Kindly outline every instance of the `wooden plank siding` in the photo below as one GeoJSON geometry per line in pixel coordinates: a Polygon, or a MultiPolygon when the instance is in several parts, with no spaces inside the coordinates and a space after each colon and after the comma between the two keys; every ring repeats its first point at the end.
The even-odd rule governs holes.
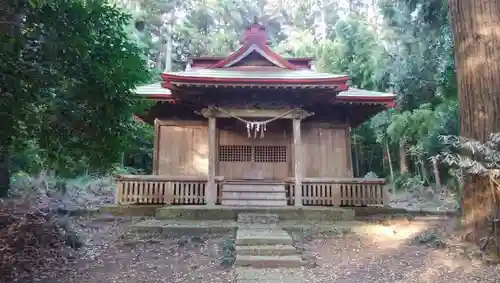
{"type": "MultiPolygon", "coordinates": [[[[250,172],[257,172],[261,179],[276,180],[284,180],[294,176],[294,158],[292,124],[291,120],[278,120],[267,125],[267,130],[263,138],[248,138],[246,127],[243,123],[229,119],[217,119],[216,148],[216,176],[223,176],[227,180],[235,180],[247,178],[250,172]],[[232,162],[219,161],[219,146],[286,146],[286,162],[232,162]]],[[[157,120],[155,127],[156,136],[153,166],[155,174],[177,176],[208,176],[209,149],[208,136],[208,121],[187,121],[157,120]]],[[[352,177],[349,132],[349,126],[342,124],[303,122],[301,127],[302,157],[302,173],[303,178],[352,177]]]]}
{"type": "Polygon", "coordinates": [[[290,145],[292,136],[291,125],[291,120],[278,120],[267,125],[267,129],[264,134],[264,138],[249,138],[246,127],[243,123],[239,122],[225,127],[219,130],[219,146],[251,146],[253,151],[258,146],[286,146],[286,162],[237,162],[233,161],[229,162],[221,161],[218,164],[218,170],[216,174],[220,176],[224,176],[226,180],[234,180],[246,178],[252,178],[252,174],[262,179],[275,180],[284,180],[292,175],[292,149],[290,145]]]}
{"type": "Polygon", "coordinates": [[[302,132],[303,176],[307,178],[346,177],[353,177],[352,173],[350,148],[350,135],[348,125],[338,124],[312,123],[302,123],[302,132]]]}
{"type": "Polygon", "coordinates": [[[208,141],[208,122],[202,121],[158,121],[157,131],[156,135],[159,137],[157,151],[155,152],[156,174],[162,175],[181,176],[199,176],[208,177],[208,171],[209,152],[208,141]]]}

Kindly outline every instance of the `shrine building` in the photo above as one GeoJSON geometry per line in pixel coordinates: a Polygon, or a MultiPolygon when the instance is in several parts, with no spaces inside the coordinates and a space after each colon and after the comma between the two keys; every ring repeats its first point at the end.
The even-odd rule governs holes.
{"type": "Polygon", "coordinates": [[[384,179],[354,178],[351,157],[350,131],[376,114],[395,106],[395,95],[352,88],[348,86],[349,76],[316,72],[312,66],[312,58],[283,58],[269,48],[265,26],[253,24],[246,29],[243,46],[227,57],[191,57],[185,71],[162,73],[162,83],[139,87],[137,92],[155,103],[140,119],[154,125],[155,137],[152,175],[130,175],[117,177],[117,204],[137,204],[251,206],[267,207],[284,206],[343,206],[388,205],[389,193],[384,179]]]}

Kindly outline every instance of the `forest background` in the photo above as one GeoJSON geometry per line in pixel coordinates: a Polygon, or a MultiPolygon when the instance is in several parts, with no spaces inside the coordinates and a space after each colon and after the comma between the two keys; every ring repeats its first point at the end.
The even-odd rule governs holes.
{"type": "MultiPolygon", "coordinates": [[[[257,17],[267,27],[272,48],[283,56],[298,57],[313,57],[316,71],[349,74],[352,86],[371,90],[397,93],[397,108],[379,114],[351,132],[354,176],[377,176],[392,180],[393,188],[407,190],[424,186],[440,187],[447,184],[456,190],[456,172],[435,157],[448,146],[439,137],[458,134],[458,99],[447,0],[311,0],[307,1],[289,0],[185,0],[110,0],[109,3],[131,17],[120,18],[125,24],[125,29],[118,25],[115,31],[132,39],[147,66],[138,68],[136,61],[108,61],[128,65],[128,73],[122,73],[123,87],[158,81],[160,72],[166,69],[184,70],[188,56],[210,55],[224,56],[238,48],[244,28],[257,17]]],[[[121,117],[114,128],[116,139],[103,138],[93,152],[103,154],[92,156],[87,154],[89,144],[78,143],[79,139],[63,141],[72,127],[67,127],[53,139],[33,138],[22,130],[13,144],[5,158],[14,181],[44,172],[60,179],[78,178],[113,173],[150,173],[152,164],[153,132],[151,127],[135,120],[121,117]]],[[[138,110],[131,95],[121,107],[127,107],[127,114],[138,110]]],[[[88,139],[98,140],[114,124],[110,122],[88,139]]],[[[116,103],[116,99],[123,99],[123,94],[114,97],[98,103],[116,103]]],[[[61,27],[65,32],[70,33],[70,27],[61,27]]],[[[77,15],[67,14],[68,20],[77,15]]],[[[50,124],[58,129],[62,126],[50,124]]],[[[100,90],[94,86],[93,92],[100,90]]]]}

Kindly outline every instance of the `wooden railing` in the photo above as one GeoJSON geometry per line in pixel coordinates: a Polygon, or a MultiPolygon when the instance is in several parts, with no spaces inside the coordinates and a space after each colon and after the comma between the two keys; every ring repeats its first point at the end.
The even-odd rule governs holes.
{"type": "MultiPolygon", "coordinates": [[[[203,177],[197,177],[153,175],[121,175],[116,178],[116,186],[115,203],[120,204],[189,204],[193,205],[200,204],[205,204],[207,178],[203,177]]],[[[216,178],[217,187],[220,187],[221,177],[216,178]]]]}
{"type": "MultiPolygon", "coordinates": [[[[116,178],[116,188],[115,203],[120,204],[174,204],[201,205],[205,204],[207,178],[203,177],[170,176],[158,175],[121,175],[116,178]]],[[[357,206],[372,205],[383,206],[388,205],[390,196],[385,179],[340,178],[304,178],[302,182],[302,205],[319,206],[357,206]]],[[[295,187],[292,178],[286,181],[288,205],[294,205],[295,187]]],[[[221,192],[224,177],[216,177],[217,193],[217,204],[220,204],[221,192]]]]}
{"type": "MultiPolygon", "coordinates": [[[[302,180],[302,201],[303,205],[320,206],[359,206],[372,205],[383,206],[388,205],[390,198],[390,193],[387,188],[385,179],[374,179],[352,178],[338,179],[340,178],[306,178],[302,180]]],[[[287,187],[288,204],[294,205],[295,187],[293,179],[289,179],[287,187]]]]}

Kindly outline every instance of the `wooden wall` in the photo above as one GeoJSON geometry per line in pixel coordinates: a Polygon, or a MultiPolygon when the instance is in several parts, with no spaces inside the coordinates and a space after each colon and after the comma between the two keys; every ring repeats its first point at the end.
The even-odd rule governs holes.
{"type": "MultiPolygon", "coordinates": [[[[231,146],[235,145],[244,146],[251,146],[255,157],[255,151],[261,149],[267,149],[259,146],[284,146],[280,148],[285,150],[285,155],[281,154],[280,159],[286,162],[271,162],[271,155],[260,155],[265,159],[269,159],[262,162],[256,162],[255,158],[252,162],[233,162],[235,161],[226,162],[221,160],[217,171],[217,175],[223,176],[227,179],[253,179],[280,180],[286,180],[292,173],[292,161],[291,148],[292,132],[290,120],[278,120],[267,125],[266,130],[262,139],[258,136],[257,138],[248,138],[248,133],[245,124],[239,121],[230,120],[228,121],[220,120],[218,127],[219,129],[219,146],[231,146]]],[[[219,155],[216,160],[220,160],[219,155]]]]}
{"type": "Polygon", "coordinates": [[[301,129],[302,133],[303,161],[303,176],[312,178],[315,177],[319,178],[324,177],[352,177],[352,172],[350,148],[349,129],[348,125],[327,123],[303,122],[301,129]]]}
{"type": "MultiPolygon", "coordinates": [[[[237,179],[261,179],[284,180],[293,176],[293,137],[291,120],[279,120],[269,124],[263,139],[258,138],[248,138],[245,124],[231,119],[219,119],[217,123],[217,162],[216,175],[223,176],[226,180],[237,179]],[[286,162],[267,162],[219,161],[219,146],[244,146],[250,146],[255,151],[258,146],[284,146],[286,150],[285,155],[286,162]]],[[[156,136],[153,166],[153,173],[175,176],[208,176],[208,123],[204,121],[157,121],[155,126],[156,136]]],[[[343,124],[304,122],[302,126],[303,168],[303,177],[352,177],[352,171],[349,138],[349,128],[343,124]]]]}
{"type": "Polygon", "coordinates": [[[202,121],[161,121],[157,120],[155,127],[156,137],[154,154],[157,162],[153,161],[154,166],[153,171],[157,174],[175,176],[208,176],[208,122],[202,121]]]}

